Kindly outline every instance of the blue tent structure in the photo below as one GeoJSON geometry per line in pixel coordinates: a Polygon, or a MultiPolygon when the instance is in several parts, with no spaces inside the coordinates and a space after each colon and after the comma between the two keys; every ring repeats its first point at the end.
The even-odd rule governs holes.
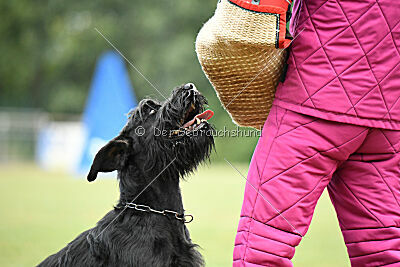
{"type": "Polygon", "coordinates": [[[105,53],[99,58],[94,75],[82,119],[86,131],[86,135],[81,158],[76,170],[77,174],[87,174],[95,155],[100,148],[117,135],[125,124],[127,120],[126,114],[137,105],[137,103],[123,59],[115,52],[110,51],[105,53]]]}

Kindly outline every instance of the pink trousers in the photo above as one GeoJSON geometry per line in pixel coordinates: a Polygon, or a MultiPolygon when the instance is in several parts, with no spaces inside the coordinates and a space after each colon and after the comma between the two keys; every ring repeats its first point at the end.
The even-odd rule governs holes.
{"type": "Polygon", "coordinates": [[[317,202],[323,191],[327,186],[332,203],[335,208],[352,266],[400,266],[400,131],[386,130],[328,121],[296,113],[279,107],[273,106],[251,161],[242,209],[234,249],[233,266],[292,266],[291,260],[294,256],[295,248],[307,232],[317,202]]]}

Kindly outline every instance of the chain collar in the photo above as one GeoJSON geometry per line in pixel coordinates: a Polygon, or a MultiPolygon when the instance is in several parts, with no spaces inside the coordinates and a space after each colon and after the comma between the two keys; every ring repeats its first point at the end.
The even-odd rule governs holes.
{"type": "Polygon", "coordinates": [[[131,202],[127,203],[125,203],[124,207],[126,208],[130,208],[139,211],[146,212],[150,212],[165,216],[169,215],[173,215],[175,219],[176,219],[184,223],[189,223],[193,221],[193,216],[189,214],[179,213],[175,211],[167,210],[157,210],[150,207],[150,206],[138,204],[131,202]]]}

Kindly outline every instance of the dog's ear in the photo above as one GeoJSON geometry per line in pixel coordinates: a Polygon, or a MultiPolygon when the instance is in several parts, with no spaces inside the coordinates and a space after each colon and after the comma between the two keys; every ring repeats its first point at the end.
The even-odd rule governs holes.
{"type": "Polygon", "coordinates": [[[89,173],[87,179],[90,183],[96,179],[98,172],[111,172],[115,170],[119,170],[122,167],[127,155],[127,151],[129,148],[129,140],[118,137],[112,140],[99,150],[94,159],[89,173]]]}

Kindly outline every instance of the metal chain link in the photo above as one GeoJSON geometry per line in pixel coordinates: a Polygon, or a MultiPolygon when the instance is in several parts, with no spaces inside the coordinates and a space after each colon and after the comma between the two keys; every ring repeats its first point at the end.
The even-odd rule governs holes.
{"type": "Polygon", "coordinates": [[[183,222],[184,223],[189,223],[193,221],[193,216],[189,214],[181,214],[175,211],[169,210],[162,210],[162,211],[154,209],[149,206],[140,204],[136,204],[136,203],[131,202],[125,204],[125,207],[137,210],[138,211],[147,212],[151,212],[162,215],[166,216],[168,214],[174,215],[174,218],[183,222]]]}

